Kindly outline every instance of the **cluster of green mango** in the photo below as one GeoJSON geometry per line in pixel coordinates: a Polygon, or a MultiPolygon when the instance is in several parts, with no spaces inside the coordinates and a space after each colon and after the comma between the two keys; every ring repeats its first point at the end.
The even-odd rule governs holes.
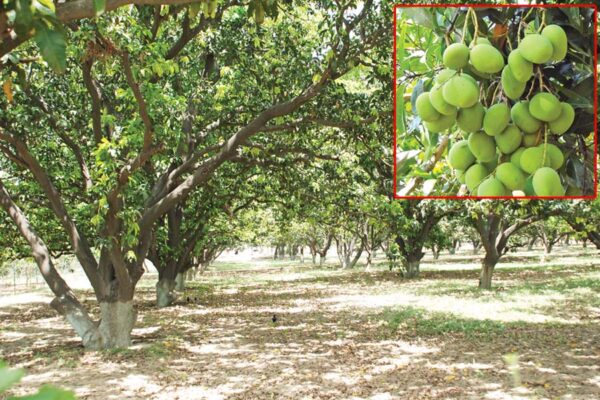
{"type": "Polygon", "coordinates": [[[465,185],[471,194],[479,196],[564,196],[565,191],[557,170],[564,164],[564,154],[558,146],[548,143],[546,132],[562,136],[574,122],[575,113],[573,107],[540,87],[530,100],[522,99],[527,85],[533,76],[534,64],[563,60],[567,51],[567,38],[563,29],[556,25],[548,25],[539,33],[532,33],[525,36],[516,49],[510,51],[506,63],[503,55],[487,38],[477,37],[468,48],[464,43],[454,43],[447,47],[443,55],[444,68],[435,77],[431,91],[420,94],[416,100],[416,111],[430,132],[440,132],[456,125],[464,134],[462,139],[453,144],[448,153],[448,163],[454,170],[459,181],[465,185]],[[480,101],[482,89],[478,81],[499,80],[505,99],[486,108],[480,101]]]}

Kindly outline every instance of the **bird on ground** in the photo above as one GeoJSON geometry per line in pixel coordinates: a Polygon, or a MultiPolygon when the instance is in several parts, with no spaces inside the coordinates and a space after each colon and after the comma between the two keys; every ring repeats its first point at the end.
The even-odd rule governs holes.
{"type": "Polygon", "coordinates": [[[275,324],[277,321],[278,320],[276,315],[274,314],[271,319],[273,324],[275,324]]]}

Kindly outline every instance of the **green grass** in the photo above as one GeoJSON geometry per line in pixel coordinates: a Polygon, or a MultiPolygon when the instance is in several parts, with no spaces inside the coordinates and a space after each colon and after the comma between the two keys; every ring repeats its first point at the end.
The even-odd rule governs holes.
{"type": "Polygon", "coordinates": [[[383,318],[390,330],[394,332],[401,330],[409,330],[420,336],[435,336],[452,333],[464,334],[465,336],[490,337],[494,335],[502,334],[507,329],[507,324],[500,322],[485,319],[481,320],[461,318],[453,314],[449,313],[434,312],[430,313],[423,309],[412,307],[405,307],[397,309],[388,309],[383,314],[383,318]]]}

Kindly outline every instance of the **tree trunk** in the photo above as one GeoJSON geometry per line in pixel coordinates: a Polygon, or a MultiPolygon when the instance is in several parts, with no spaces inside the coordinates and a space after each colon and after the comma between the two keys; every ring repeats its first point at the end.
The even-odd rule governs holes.
{"type": "Polygon", "coordinates": [[[319,256],[319,266],[322,267],[324,265],[325,259],[326,258],[325,255],[321,254],[319,256]]]}
{"type": "Polygon", "coordinates": [[[175,280],[168,277],[163,277],[159,279],[156,285],[156,296],[157,306],[161,308],[169,306],[176,300],[177,296],[175,292],[175,288],[176,284],[175,280]]]}
{"type": "Polygon", "coordinates": [[[484,258],[482,265],[480,274],[479,287],[481,289],[487,290],[491,290],[492,286],[492,278],[494,269],[498,259],[495,260],[484,258]]]}
{"type": "Polygon", "coordinates": [[[133,307],[133,301],[128,301],[124,302],[120,301],[114,302],[100,302],[100,311],[101,319],[98,328],[102,342],[102,348],[128,348],[131,344],[131,332],[135,323],[137,315],[133,307]]]}
{"type": "Polygon", "coordinates": [[[532,251],[533,249],[533,247],[537,238],[533,237],[535,238],[530,239],[528,243],[527,249],[528,251],[532,251]]]}
{"type": "Polygon", "coordinates": [[[186,274],[181,272],[180,272],[176,275],[175,282],[175,289],[176,291],[181,292],[185,291],[185,286],[186,274]]]}
{"type": "Polygon", "coordinates": [[[366,271],[370,271],[372,266],[372,252],[367,249],[365,249],[367,253],[367,257],[365,269],[366,271]]]}
{"type": "Polygon", "coordinates": [[[419,276],[420,270],[420,259],[410,258],[405,261],[404,266],[404,277],[410,279],[416,278],[419,276]]]}
{"type": "Polygon", "coordinates": [[[363,250],[363,246],[361,244],[357,251],[354,258],[350,261],[350,263],[349,267],[352,268],[356,265],[360,258],[362,254],[363,250]]]}

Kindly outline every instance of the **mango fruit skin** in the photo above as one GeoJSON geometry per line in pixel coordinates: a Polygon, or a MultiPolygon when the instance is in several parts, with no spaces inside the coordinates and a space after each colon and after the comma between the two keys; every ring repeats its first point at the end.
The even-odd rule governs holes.
{"type": "Polygon", "coordinates": [[[506,154],[510,154],[514,152],[521,144],[522,139],[522,135],[519,129],[515,125],[509,124],[504,130],[504,131],[494,137],[497,146],[501,153],[506,154]]]}
{"type": "Polygon", "coordinates": [[[533,174],[536,170],[542,167],[550,165],[550,161],[548,157],[544,157],[543,149],[540,147],[530,147],[525,150],[521,155],[520,160],[520,165],[522,170],[529,174],[533,174]]]}
{"type": "Polygon", "coordinates": [[[507,196],[508,192],[506,188],[499,180],[494,177],[489,177],[479,184],[477,192],[477,196],[486,197],[490,197],[507,196]]]}
{"type": "Polygon", "coordinates": [[[534,173],[532,182],[535,193],[539,196],[564,196],[565,191],[561,183],[560,178],[557,172],[551,168],[547,167],[540,168],[534,173]]]}
{"type": "Polygon", "coordinates": [[[488,170],[489,171],[494,171],[496,167],[498,164],[498,159],[497,155],[490,161],[480,163],[485,166],[488,170]]]}
{"type": "Polygon", "coordinates": [[[461,184],[465,184],[465,171],[457,169],[454,170],[457,179],[461,184]]]}
{"type": "Polygon", "coordinates": [[[468,141],[468,146],[471,152],[476,158],[479,162],[489,162],[493,160],[496,156],[496,148],[495,143],[493,138],[487,135],[483,132],[474,132],[469,136],[468,141]]]}
{"type": "Polygon", "coordinates": [[[485,109],[481,103],[477,102],[475,105],[469,108],[463,108],[458,111],[457,124],[459,128],[466,132],[474,132],[478,131],[482,128],[484,115],[485,115],[485,109]]]}
{"type": "Polygon", "coordinates": [[[443,57],[443,62],[446,67],[452,69],[456,70],[464,68],[468,64],[469,58],[469,48],[465,44],[461,43],[453,43],[444,50],[443,57]]]}
{"type": "Polygon", "coordinates": [[[478,101],[479,93],[479,88],[472,78],[470,79],[465,76],[457,75],[448,80],[443,87],[443,98],[447,103],[460,108],[467,108],[473,106],[478,101]]]}
{"type": "Polygon", "coordinates": [[[545,37],[540,34],[533,33],[525,36],[521,41],[518,47],[521,56],[531,63],[538,64],[543,64],[549,61],[552,57],[554,50],[551,42],[545,37]]]}
{"type": "Polygon", "coordinates": [[[545,155],[549,161],[548,166],[555,170],[557,170],[563,165],[564,161],[564,156],[562,152],[559,147],[551,143],[547,143],[546,145],[542,144],[538,146],[543,152],[545,149],[545,155]]]}
{"type": "Polygon", "coordinates": [[[457,111],[456,107],[449,104],[443,99],[442,86],[435,85],[429,93],[429,98],[432,105],[435,108],[437,112],[443,115],[454,115],[457,111]]]}
{"type": "Polygon", "coordinates": [[[437,120],[431,121],[426,121],[425,124],[428,130],[433,133],[437,133],[447,129],[454,125],[456,121],[456,111],[453,115],[441,115],[437,120]]]}
{"type": "Polygon", "coordinates": [[[508,125],[510,118],[510,111],[508,107],[505,103],[499,103],[494,105],[493,105],[487,109],[483,121],[483,129],[487,135],[494,136],[502,132],[508,125]]]}
{"type": "Polygon", "coordinates": [[[523,135],[522,141],[522,145],[527,148],[533,147],[538,145],[540,143],[541,139],[541,135],[537,134],[539,133],[535,133],[533,134],[527,134],[523,135]]]}
{"type": "Polygon", "coordinates": [[[524,190],[525,185],[527,177],[520,169],[510,162],[506,162],[499,165],[496,169],[496,178],[507,188],[512,191],[517,190],[524,190]]]}
{"type": "Polygon", "coordinates": [[[542,30],[541,35],[548,39],[551,43],[553,48],[553,53],[551,57],[551,61],[559,61],[563,60],[566,56],[568,45],[568,41],[567,36],[565,32],[561,27],[557,25],[552,24],[548,25],[542,30]]]}
{"type": "Polygon", "coordinates": [[[541,92],[532,97],[529,103],[529,112],[536,119],[547,122],[557,119],[562,111],[561,103],[552,93],[541,92]]]}
{"type": "Polygon", "coordinates": [[[471,63],[476,70],[483,73],[494,74],[502,70],[504,66],[504,59],[501,52],[492,46],[487,44],[478,44],[472,48],[470,52],[470,59],[471,63]]]}
{"type": "Polygon", "coordinates": [[[489,172],[485,166],[481,164],[477,163],[471,166],[465,173],[465,183],[467,187],[471,192],[475,191],[478,186],[489,174],[489,172]]]}
{"type": "Polygon", "coordinates": [[[529,101],[519,101],[514,104],[511,109],[510,116],[514,124],[518,126],[524,133],[535,133],[540,130],[542,126],[542,122],[536,118],[532,116],[529,110],[529,101]]]}
{"type": "Polygon", "coordinates": [[[513,100],[519,99],[524,93],[526,84],[517,80],[514,76],[509,65],[507,65],[502,69],[501,80],[502,88],[507,97],[513,100]]]}
{"type": "Polygon", "coordinates": [[[417,113],[423,121],[431,122],[429,121],[435,121],[439,119],[441,115],[433,106],[430,101],[429,92],[424,92],[418,96],[415,103],[416,105],[416,109],[417,113]]]}
{"type": "Polygon", "coordinates": [[[446,68],[438,72],[434,79],[434,84],[437,85],[442,85],[446,82],[451,78],[455,76],[458,72],[455,70],[446,68]]]}
{"type": "Polygon", "coordinates": [[[471,152],[468,146],[467,140],[462,140],[455,143],[450,149],[448,155],[448,161],[450,165],[453,169],[462,170],[464,171],[475,162],[475,156],[471,152]]]}
{"type": "Polygon", "coordinates": [[[533,187],[533,175],[530,175],[527,179],[525,185],[524,191],[526,196],[536,196],[536,194],[533,187]]]}
{"type": "Polygon", "coordinates": [[[487,38],[483,37],[477,37],[476,39],[472,40],[469,46],[471,48],[472,48],[476,45],[481,44],[486,44],[491,46],[492,44],[487,38]]]}
{"type": "Polygon", "coordinates": [[[561,111],[560,116],[556,119],[549,122],[549,128],[552,133],[561,135],[565,133],[572,125],[574,121],[575,117],[575,112],[573,108],[569,103],[561,102],[561,111]]]}
{"type": "Polygon", "coordinates": [[[512,74],[516,80],[520,82],[525,83],[530,79],[533,74],[533,64],[529,61],[523,58],[519,49],[515,49],[511,51],[508,57],[508,65],[510,66],[512,74]]]}
{"type": "Polygon", "coordinates": [[[520,160],[522,153],[527,149],[523,147],[519,147],[515,152],[513,152],[510,158],[510,162],[520,169],[521,168],[520,164],[520,160]]]}

